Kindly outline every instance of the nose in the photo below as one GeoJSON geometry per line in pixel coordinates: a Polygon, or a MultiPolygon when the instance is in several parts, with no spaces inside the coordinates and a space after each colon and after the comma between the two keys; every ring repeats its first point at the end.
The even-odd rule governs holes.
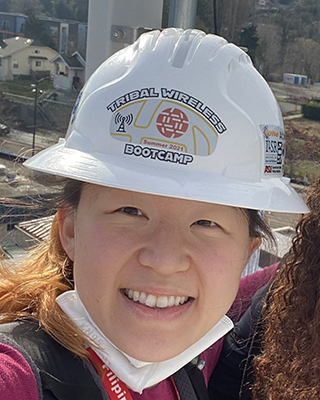
{"type": "Polygon", "coordinates": [[[188,250],[187,240],[184,234],[170,224],[159,223],[157,227],[149,234],[139,252],[138,256],[140,264],[154,269],[158,273],[164,275],[168,275],[189,270],[191,259],[188,250]]]}

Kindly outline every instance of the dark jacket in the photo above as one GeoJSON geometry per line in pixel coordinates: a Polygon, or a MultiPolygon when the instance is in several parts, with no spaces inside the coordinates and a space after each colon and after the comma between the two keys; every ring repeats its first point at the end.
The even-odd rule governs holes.
{"type": "MultiPolygon", "coordinates": [[[[33,320],[21,321],[5,324],[0,324],[0,342],[4,343],[18,350],[24,357],[29,364],[37,381],[39,396],[39,400],[109,400],[109,397],[96,371],[89,361],[79,357],[69,351],[62,346],[43,330],[39,326],[38,322],[33,320]]],[[[198,357],[174,374],[173,378],[181,400],[209,400],[207,390],[202,372],[202,363],[199,357],[198,357]]]]}
{"type": "Polygon", "coordinates": [[[261,336],[263,332],[263,328],[261,320],[261,313],[265,298],[271,284],[271,282],[256,292],[253,298],[251,307],[246,312],[238,323],[236,323],[234,329],[225,337],[222,351],[218,362],[209,380],[209,396],[210,400],[248,400],[252,399],[251,387],[254,380],[252,365],[253,358],[261,352],[261,336]]]}

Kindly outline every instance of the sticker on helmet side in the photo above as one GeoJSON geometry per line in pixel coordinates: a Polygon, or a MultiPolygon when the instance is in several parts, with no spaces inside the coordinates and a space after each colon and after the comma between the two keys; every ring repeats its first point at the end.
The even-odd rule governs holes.
{"type": "MultiPolygon", "coordinates": [[[[110,126],[110,134],[114,139],[169,152],[166,161],[170,161],[170,152],[185,153],[194,155],[207,156],[213,153],[217,145],[218,135],[223,133],[227,128],[220,119],[211,109],[195,98],[176,90],[163,88],[159,90],[152,88],[146,88],[125,94],[109,104],[106,108],[113,113],[110,126]]],[[[159,153],[161,157],[149,157],[160,161],[163,153],[159,153]]],[[[173,162],[181,162],[173,158],[173,162]]]]}
{"type": "Polygon", "coordinates": [[[285,150],[285,135],[283,130],[279,127],[272,125],[260,125],[264,137],[265,145],[265,161],[264,174],[269,175],[271,174],[280,175],[283,173],[284,160],[285,150]]]}

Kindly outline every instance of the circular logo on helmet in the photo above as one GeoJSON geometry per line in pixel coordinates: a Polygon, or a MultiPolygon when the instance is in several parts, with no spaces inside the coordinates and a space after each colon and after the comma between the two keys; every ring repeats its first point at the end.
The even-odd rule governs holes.
{"type": "Polygon", "coordinates": [[[179,138],[187,131],[189,124],[188,118],[184,112],[176,108],[167,108],[158,115],[156,123],[158,131],[164,136],[168,138],[179,138]]]}

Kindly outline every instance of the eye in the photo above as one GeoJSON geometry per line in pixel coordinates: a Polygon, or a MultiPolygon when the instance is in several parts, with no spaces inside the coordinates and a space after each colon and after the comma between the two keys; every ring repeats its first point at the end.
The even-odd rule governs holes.
{"type": "Polygon", "coordinates": [[[197,225],[205,227],[213,227],[218,225],[214,222],[209,220],[200,220],[196,221],[193,225],[197,225]]]}
{"type": "Polygon", "coordinates": [[[128,206],[129,207],[123,207],[119,209],[119,211],[125,214],[128,214],[134,216],[144,216],[144,214],[138,209],[137,208],[128,206]]]}

